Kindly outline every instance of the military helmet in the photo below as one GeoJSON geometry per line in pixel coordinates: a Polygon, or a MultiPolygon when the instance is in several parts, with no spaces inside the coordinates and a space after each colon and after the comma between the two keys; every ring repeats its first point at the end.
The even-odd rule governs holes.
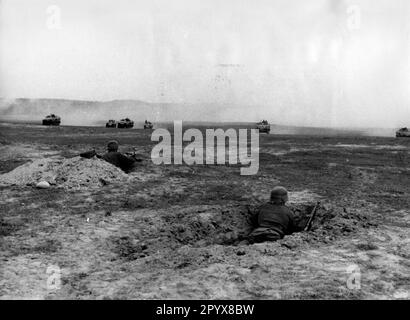
{"type": "Polygon", "coordinates": [[[113,140],[111,141],[109,141],[107,145],[108,152],[109,151],[117,151],[119,146],[119,143],[117,141],[113,140]]]}
{"type": "Polygon", "coordinates": [[[275,186],[271,192],[270,199],[275,202],[275,201],[282,200],[283,202],[287,202],[288,200],[288,193],[287,189],[281,186],[275,186]]]}

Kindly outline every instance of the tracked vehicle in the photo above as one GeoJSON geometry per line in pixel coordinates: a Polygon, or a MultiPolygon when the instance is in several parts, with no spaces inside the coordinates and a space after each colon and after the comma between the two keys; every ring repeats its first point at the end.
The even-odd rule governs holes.
{"type": "Polygon", "coordinates": [[[126,119],[122,119],[118,122],[117,127],[120,128],[133,128],[134,124],[134,122],[128,118],[124,118],[126,119]]]}
{"type": "Polygon", "coordinates": [[[150,122],[146,120],[145,119],[144,128],[145,129],[153,129],[153,124],[150,122]]]}
{"type": "Polygon", "coordinates": [[[61,118],[58,116],[54,114],[49,114],[51,115],[47,115],[42,121],[43,126],[44,125],[53,126],[59,126],[61,122],[61,118]]]}
{"type": "Polygon", "coordinates": [[[108,122],[106,124],[106,128],[116,128],[117,126],[117,124],[115,120],[108,120],[108,122]]]}
{"type": "Polygon", "coordinates": [[[409,137],[410,139],[410,130],[407,128],[402,128],[397,131],[396,132],[396,137],[409,137]]]}
{"type": "Polygon", "coordinates": [[[269,135],[270,131],[270,125],[267,120],[262,120],[262,121],[257,123],[256,128],[257,129],[258,129],[260,133],[268,133],[269,135]]]}

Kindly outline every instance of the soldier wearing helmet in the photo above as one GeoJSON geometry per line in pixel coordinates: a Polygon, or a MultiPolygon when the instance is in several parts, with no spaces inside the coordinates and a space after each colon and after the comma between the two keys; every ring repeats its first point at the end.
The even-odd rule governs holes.
{"type": "Polygon", "coordinates": [[[119,144],[117,141],[113,140],[108,142],[107,147],[107,151],[101,158],[106,161],[122,169],[123,171],[128,172],[133,168],[135,163],[136,159],[127,156],[119,152],[118,153],[119,144]]]}
{"type": "Polygon", "coordinates": [[[295,231],[295,218],[293,212],[285,205],[288,200],[288,192],[284,187],[278,186],[271,190],[270,201],[259,208],[256,218],[256,228],[249,236],[249,242],[253,243],[257,242],[274,241],[281,239],[286,235],[288,235],[295,231]]]}
{"type": "Polygon", "coordinates": [[[117,152],[119,147],[119,143],[116,140],[112,140],[108,142],[107,147],[107,151],[110,152],[117,152]]]}

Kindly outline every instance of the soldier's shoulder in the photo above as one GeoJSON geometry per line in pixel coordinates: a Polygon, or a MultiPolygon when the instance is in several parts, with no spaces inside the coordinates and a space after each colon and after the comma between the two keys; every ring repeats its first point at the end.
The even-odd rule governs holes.
{"type": "Polygon", "coordinates": [[[262,204],[258,207],[261,208],[268,208],[272,207],[272,203],[268,202],[262,204]]]}
{"type": "Polygon", "coordinates": [[[283,205],[283,210],[287,212],[287,214],[288,214],[293,217],[294,215],[294,214],[293,210],[289,207],[285,205],[283,205]]]}

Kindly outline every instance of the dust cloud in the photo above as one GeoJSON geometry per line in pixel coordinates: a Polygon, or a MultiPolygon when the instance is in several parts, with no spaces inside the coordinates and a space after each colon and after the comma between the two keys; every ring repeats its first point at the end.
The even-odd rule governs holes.
{"type": "Polygon", "coordinates": [[[272,123],[289,126],[391,128],[410,126],[405,121],[410,118],[410,93],[408,86],[410,79],[410,3],[405,0],[397,0],[393,7],[390,1],[351,0],[287,1],[212,1],[187,0],[146,2],[142,1],[57,1],[60,24],[55,30],[47,25],[49,1],[39,0],[35,4],[27,0],[17,1],[3,0],[1,4],[0,71],[0,97],[4,98],[0,106],[0,119],[37,120],[51,112],[60,115],[66,123],[80,125],[100,124],[109,119],[132,118],[136,121],[171,121],[175,119],[190,121],[258,121],[265,118],[272,123]],[[10,99],[26,98],[31,100],[18,100],[10,104],[10,99]]]}

